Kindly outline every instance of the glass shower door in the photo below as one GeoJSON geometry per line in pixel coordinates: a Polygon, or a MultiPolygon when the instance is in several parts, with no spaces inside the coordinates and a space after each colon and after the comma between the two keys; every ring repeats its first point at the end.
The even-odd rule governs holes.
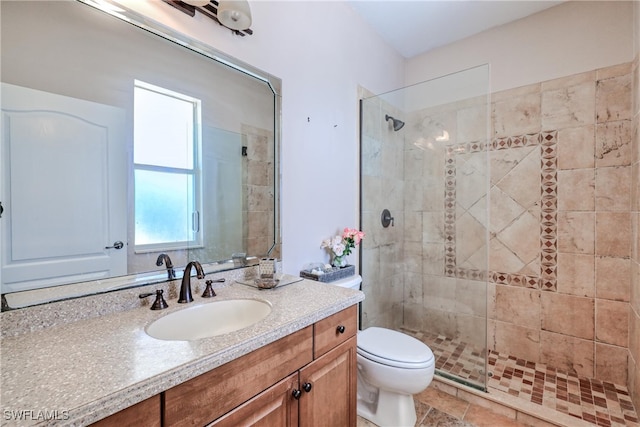
{"type": "Polygon", "coordinates": [[[488,219],[489,68],[485,65],[361,100],[361,228],[368,234],[361,249],[361,272],[366,298],[362,304],[361,327],[380,326],[404,332],[425,342],[435,354],[437,374],[483,389],[486,384],[487,341],[488,219]]]}

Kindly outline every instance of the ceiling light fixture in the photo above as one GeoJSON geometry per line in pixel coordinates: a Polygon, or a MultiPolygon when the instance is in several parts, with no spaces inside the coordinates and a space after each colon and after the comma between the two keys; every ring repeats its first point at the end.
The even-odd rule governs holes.
{"type": "MultiPolygon", "coordinates": [[[[247,0],[162,0],[163,2],[192,17],[195,17],[197,12],[207,17],[212,19],[219,24],[231,30],[233,34],[241,36],[251,35],[254,33],[250,28],[252,21],[250,6],[247,0]]],[[[79,0],[82,1],[106,1],[104,0],[79,0]]]]}
{"type": "Polygon", "coordinates": [[[247,0],[218,0],[217,17],[221,24],[233,30],[243,30],[247,29],[251,26],[252,20],[250,7],[247,0]]]}

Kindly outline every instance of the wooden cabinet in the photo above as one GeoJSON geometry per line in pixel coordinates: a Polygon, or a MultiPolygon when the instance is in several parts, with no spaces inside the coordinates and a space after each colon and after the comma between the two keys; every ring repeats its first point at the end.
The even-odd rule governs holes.
{"type": "Polygon", "coordinates": [[[296,372],[281,381],[217,420],[210,424],[209,427],[237,427],[241,426],[264,427],[291,427],[298,426],[298,404],[297,400],[293,398],[293,392],[299,389],[298,373],[296,372]]]}
{"type": "Polygon", "coordinates": [[[241,426],[264,427],[295,427],[356,426],[356,386],[357,382],[356,357],[357,306],[352,306],[303,329],[179,385],[167,390],[161,394],[101,421],[99,427],[136,425],[154,426],[191,426],[234,427],[241,426]]]}
{"type": "Polygon", "coordinates": [[[314,358],[317,358],[346,340],[356,335],[357,331],[357,306],[352,306],[337,313],[319,321],[314,324],[314,358]]]}
{"type": "Polygon", "coordinates": [[[93,427],[135,427],[141,426],[150,427],[161,427],[161,395],[156,395],[99,421],[90,425],[93,427]]]}
{"type": "Polygon", "coordinates": [[[210,424],[209,427],[288,427],[299,426],[303,427],[356,426],[356,337],[349,339],[267,390],[210,424]]]}
{"type": "Polygon", "coordinates": [[[356,385],[357,381],[356,360],[356,337],[352,337],[337,347],[303,368],[300,372],[301,389],[305,391],[299,400],[299,426],[309,427],[316,426],[356,426],[356,385]]]}
{"type": "Polygon", "coordinates": [[[202,426],[218,418],[237,407],[312,361],[312,347],[313,343],[312,326],[303,329],[208,372],[170,389],[164,392],[164,426],[202,426]]]}
{"type": "Polygon", "coordinates": [[[357,307],[352,306],[301,330],[164,392],[164,426],[179,426],[208,425],[218,427],[246,426],[259,427],[287,427],[298,426],[310,427],[341,426],[356,426],[356,386],[357,382],[356,357],[357,307]]]}

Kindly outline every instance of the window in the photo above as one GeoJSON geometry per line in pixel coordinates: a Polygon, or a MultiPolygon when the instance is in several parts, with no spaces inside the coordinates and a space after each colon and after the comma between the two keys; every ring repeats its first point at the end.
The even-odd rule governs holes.
{"type": "Polygon", "coordinates": [[[133,153],[134,171],[135,249],[139,252],[202,246],[202,238],[200,230],[200,210],[201,204],[200,187],[200,150],[201,144],[200,123],[201,109],[200,100],[139,81],[135,81],[134,96],[134,148],[133,153]]]}

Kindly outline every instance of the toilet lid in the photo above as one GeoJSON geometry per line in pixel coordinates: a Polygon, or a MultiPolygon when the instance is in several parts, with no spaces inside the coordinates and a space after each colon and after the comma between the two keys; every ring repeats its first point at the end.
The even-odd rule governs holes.
{"type": "Polygon", "coordinates": [[[405,367],[409,368],[413,367],[418,368],[427,366],[433,363],[434,357],[432,352],[427,345],[412,337],[402,333],[388,329],[375,327],[371,327],[358,333],[357,338],[357,344],[358,352],[363,356],[388,365],[405,367]]]}

